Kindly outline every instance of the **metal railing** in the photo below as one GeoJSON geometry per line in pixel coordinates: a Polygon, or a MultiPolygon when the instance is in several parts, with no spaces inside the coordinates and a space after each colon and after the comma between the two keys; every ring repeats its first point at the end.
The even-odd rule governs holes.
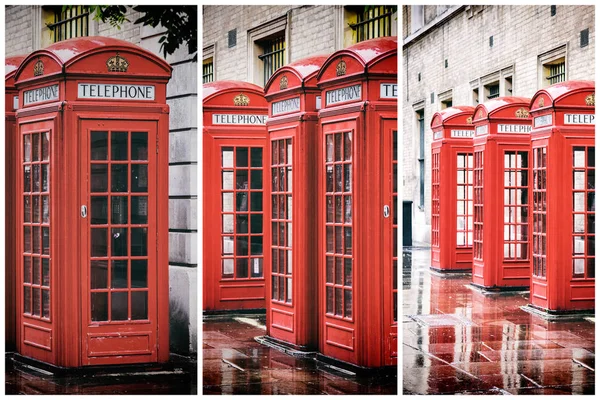
{"type": "Polygon", "coordinates": [[[546,78],[551,85],[557,83],[565,81],[565,62],[561,62],[563,63],[549,65],[549,74],[546,78]]]}
{"type": "Polygon", "coordinates": [[[277,38],[269,40],[264,46],[265,52],[264,54],[258,56],[261,61],[263,61],[264,69],[264,83],[265,85],[272,74],[279,68],[285,65],[285,37],[282,36],[277,38]]]}
{"type": "Polygon", "coordinates": [[[203,64],[203,72],[202,79],[203,83],[207,83],[215,81],[214,80],[214,75],[213,64],[212,59],[210,62],[204,63],[203,64]]]}
{"type": "Polygon", "coordinates": [[[48,25],[48,27],[53,33],[53,42],[57,42],[71,38],[87,36],[89,35],[89,12],[82,6],[74,6],[64,10],[56,10],[54,16],[54,23],[48,25]]]}
{"type": "Polygon", "coordinates": [[[358,22],[355,24],[350,24],[349,27],[357,32],[357,42],[358,42],[379,37],[390,36],[392,35],[392,21],[393,9],[389,6],[375,6],[358,14],[358,22]]]}

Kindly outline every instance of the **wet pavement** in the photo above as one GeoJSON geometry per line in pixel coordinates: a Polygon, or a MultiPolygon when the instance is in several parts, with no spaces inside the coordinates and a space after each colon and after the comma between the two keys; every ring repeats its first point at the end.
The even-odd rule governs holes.
{"type": "Polygon", "coordinates": [[[99,395],[134,394],[138,395],[161,394],[165,395],[174,394],[197,394],[197,364],[195,360],[172,355],[170,363],[162,366],[148,367],[143,370],[136,368],[127,368],[127,371],[122,370],[97,370],[90,372],[80,371],[78,375],[73,374],[61,376],[44,371],[35,367],[14,362],[9,354],[6,358],[5,389],[7,395],[15,394],[38,395],[44,394],[59,395],[65,394],[88,395],[99,395]]]}
{"type": "Polygon", "coordinates": [[[471,280],[470,274],[452,278],[444,278],[430,272],[430,248],[404,248],[403,257],[403,394],[594,394],[595,374],[595,326],[592,320],[549,321],[519,309],[528,303],[528,292],[487,296],[467,287],[471,280]]]}
{"type": "Polygon", "coordinates": [[[397,394],[397,375],[394,373],[387,376],[381,374],[368,377],[359,377],[342,373],[335,373],[311,358],[296,358],[281,351],[258,343],[253,338],[266,335],[264,316],[230,316],[222,318],[205,318],[203,324],[203,394],[397,394]]]}

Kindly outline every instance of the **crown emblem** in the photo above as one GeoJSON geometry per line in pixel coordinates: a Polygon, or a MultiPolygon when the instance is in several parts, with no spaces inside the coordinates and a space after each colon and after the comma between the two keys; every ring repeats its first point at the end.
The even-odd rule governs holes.
{"type": "Polygon", "coordinates": [[[288,80],[287,76],[283,75],[280,81],[280,90],[283,90],[288,88],[288,80]]]}
{"type": "Polygon", "coordinates": [[[468,124],[472,124],[472,117],[468,117],[466,120],[467,125],[468,124]]]}
{"type": "Polygon", "coordinates": [[[478,118],[482,118],[483,116],[483,110],[480,110],[478,116],[478,118]]]}
{"type": "Polygon", "coordinates": [[[35,76],[39,76],[43,75],[44,71],[44,66],[41,60],[38,57],[38,61],[35,64],[33,70],[34,77],[35,76]]]}
{"type": "Polygon", "coordinates": [[[515,112],[515,116],[518,118],[529,118],[529,112],[524,108],[522,107],[515,112]]]}
{"type": "Polygon", "coordinates": [[[346,63],[345,63],[342,58],[338,64],[337,63],[336,70],[336,76],[342,76],[346,74],[346,63]]]}
{"type": "Polygon", "coordinates": [[[129,62],[117,52],[115,56],[109,58],[106,63],[109,72],[127,72],[127,70],[129,66],[129,62]]]}
{"type": "Polygon", "coordinates": [[[591,93],[593,94],[588,95],[585,100],[586,104],[586,105],[591,106],[595,106],[595,93],[591,93]]]}
{"type": "Polygon", "coordinates": [[[240,94],[234,97],[234,105],[237,106],[248,106],[250,101],[249,97],[242,93],[240,93],[240,94]]]}
{"type": "Polygon", "coordinates": [[[539,108],[544,107],[544,99],[542,96],[539,100],[538,105],[539,108]]]}

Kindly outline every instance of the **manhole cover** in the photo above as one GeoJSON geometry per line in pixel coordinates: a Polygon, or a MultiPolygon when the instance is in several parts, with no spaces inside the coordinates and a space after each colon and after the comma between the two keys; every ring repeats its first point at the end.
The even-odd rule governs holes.
{"type": "Polygon", "coordinates": [[[457,315],[445,314],[435,314],[431,315],[410,315],[409,317],[418,323],[424,326],[431,326],[435,327],[442,326],[453,326],[460,325],[471,326],[475,324],[473,322],[463,317],[457,315]]]}

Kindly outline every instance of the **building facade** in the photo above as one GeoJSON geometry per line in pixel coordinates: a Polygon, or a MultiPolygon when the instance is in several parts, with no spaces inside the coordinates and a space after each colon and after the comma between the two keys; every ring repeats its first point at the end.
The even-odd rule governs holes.
{"type": "Polygon", "coordinates": [[[323,54],[328,55],[335,51],[369,38],[397,35],[397,16],[396,7],[388,6],[330,6],[203,6],[203,83],[221,80],[240,80],[264,86],[270,76],[279,67],[310,56],[323,54]]]}
{"type": "MultiPolygon", "coordinates": [[[[165,59],[173,68],[173,73],[167,87],[167,102],[170,108],[169,161],[169,269],[170,346],[171,352],[186,355],[194,355],[197,351],[197,203],[197,89],[197,63],[194,59],[194,54],[188,54],[187,49],[183,46],[165,59]]],[[[126,17],[131,22],[124,22],[120,29],[94,19],[80,6],[64,11],[61,6],[7,6],[5,10],[5,57],[25,55],[59,41],[82,36],[104,36],[128,41],[161,56],[159,39],[165,29],[148,27],[132,23],[140,17],[139,13],[128,7],[126,17]]]]}
{"type": "Polygon", "coordinates": [[[555,83],[570,80],[595,80],[595,6],[516,6],[435,6],[413,5],[403,7],[402,21],[403,57],[401,69],[404,83],[400,95],[403,111],[402,130],[403,134],[403,199],[412,201],[413,243],[430,243],[431,221],[431,149],[432,135],[430,124],[433,114],[447,107],[460,105],[475,106],[495,97],[506,96],[532,97],[538,90],[555,83]]]}

